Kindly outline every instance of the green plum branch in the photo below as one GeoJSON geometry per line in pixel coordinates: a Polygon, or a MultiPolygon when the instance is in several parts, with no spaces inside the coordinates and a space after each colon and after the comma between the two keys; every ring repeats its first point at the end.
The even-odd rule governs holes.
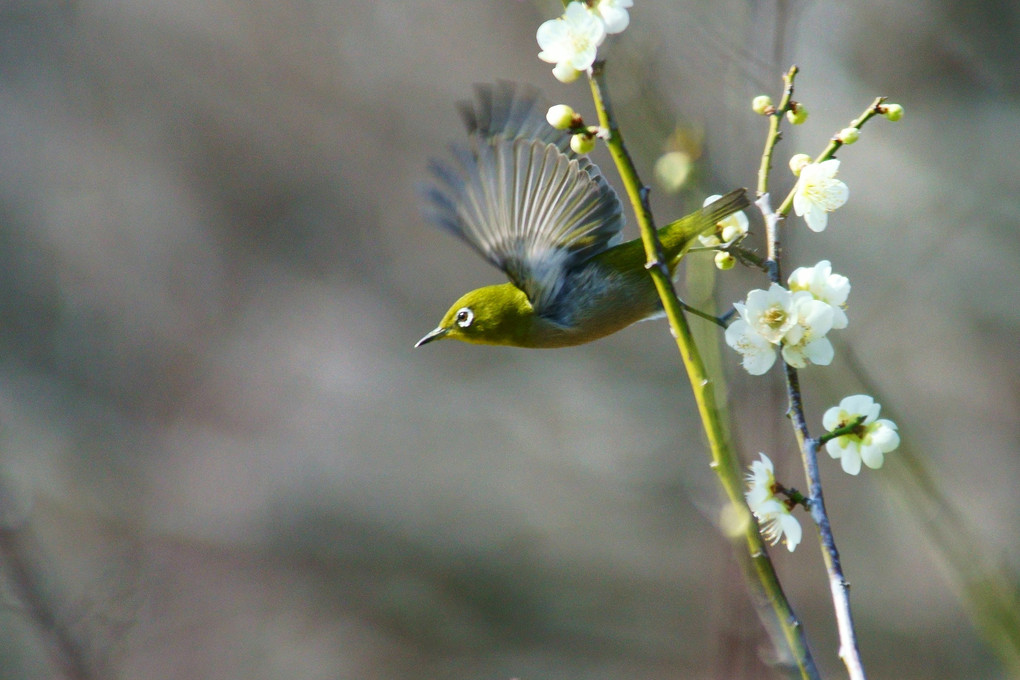
{"type": "Polygon", "coordinates": [[[591,70],[590,84],[601,127],[606,131],[606,142],[633,206],[647,257],[647,268],[659,294],[674,338],[686,369],[710,447],[713,467],[719,476],[727,497],[742,519],[751,560],[762,591],[781,627],[802,678],[820,678],[807,644],[803,629],[784,593],[768,554],[763,538],[746,504],[740,464],[732,448],[712,380],[700,355],[687,320],[683,313],[684,307],[675,292],[668,269],[661,255],[662,250],[647,199],[647,191],[640,179],[613,116],[605,81],[604,62],[596,61],[591,70]]]}

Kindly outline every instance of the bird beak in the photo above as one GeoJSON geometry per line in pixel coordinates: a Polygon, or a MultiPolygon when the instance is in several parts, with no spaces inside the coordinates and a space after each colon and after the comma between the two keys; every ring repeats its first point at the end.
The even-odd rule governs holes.
{"type": "Polygon", "coordinates": [[[438,327],[431,331],[415,344],[415,349],[434,340],[440,339],[447,335],[450,329],[442,327],[438,327]]]}

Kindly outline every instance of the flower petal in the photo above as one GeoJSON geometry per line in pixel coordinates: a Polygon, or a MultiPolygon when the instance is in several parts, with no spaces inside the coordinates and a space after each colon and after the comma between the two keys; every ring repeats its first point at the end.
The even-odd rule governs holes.
{"type": "Polygon", "coordinates": [[[789,365],[799,369],[807,367],[807,358],[804,352],[804,346],[800,344],[784,344],[781,351],[784,361],[789,365]]]}
{"type": "MultiPolygon", "coordinates": [[[[794,211],[797,216],[803,216],[809,208],[809,205],[807,200],[803,193],[798,190],[794,195],[793,204],[794,211]]],[[[799,183],[797,188],[799,189],[799,183]]]]}
{"type": "Polygon", "coordinates": [[[877,416],[880,405],[875,403],[872,397],[864,394],[846,396],[840,402],[839,407],[850,414],[855,414],[854,419],[860,415],[865,415],[871,421],[877,416]]]}
{"type": "Polygon", "coordinates": [[[814,165],[814,170],[817,174],[817,178],[833,178],[837,174],[840,164],[839,159],[830,159],[814,165]]]}
{"type": "Polygon", "coordinates": [[[855,447],[844,449],[841,458],[842,467],[845,472],[852,475],[858,475],[861,468],[861,456],[856,446],[855,447]]]}
{"type": "Polygon", "coordinates": [[[785,543],[789,551],[793,552],[802,539],[802,528],[798,520],[790,514],[781,515],[779,521],[782,527],[782,531],[785,535],[785,543]]]}
{"type": "Polygon", "coordinates": [[[834,350],[830,341],[825,336],[811,341],[804,348],[804,353],[809,360],[815,365],[824,366],[830,365],[834,356],[834,350]]]}
{"type": "Polygon", "coordinates": [[[826,211],[830,212],[842,206],[847,202],[849,193],[847,185],[839,180],[832,180],[825,188],[824,206],[826,211]]]}
{"type": "Polygon", "coordinates": [[[813,231],[818,232],[824,231],[827,225],[827,212],[817,203],[812,202],[807,204],[807,208],[805,212],[804,217],[808,227],[813,231]]]}
{"type": "Polygon", "coordinates": [[[827,431],[831,431],[837,428],[840,424],[840,416],[842,409],[838,406],[833,406],[826,410],[822,419],[823,426],[827,431]]]}
{"type": "Polygon", "coordinates": [[[763,375],[768,372],[775,362],[776,356],[775,350],[771,348],[769,350],[754,354],[745,354],[742,364],[745,369],[751,375],[763,375]]]}
{"type": "Polygon", "coordinates": [[[900,437],[896,429],[895,424],[890,421],[884,419],[876,421],[877,428],[871,433],[872,443],[876,446],[883,452],[889,452],[897,448],[900,442],[900,437]]]}
{"type": "Polygon", "coordinates": [[[826,450],[832,459],[837,459],[841,458],[846,449],[842,444],[841,440],[847,439],[844,437],[839,437],[834,439],[830,439],[826,444],[826,450]]]}
{"type": "Polygon", "coordinates": [[[862,446],[861,451],[861,457],[865,465],[873,469],[877,469],[881,467],[884,461],[884,456],[881,449],[878,446],[873,445],[869,446],[862,446]]]}

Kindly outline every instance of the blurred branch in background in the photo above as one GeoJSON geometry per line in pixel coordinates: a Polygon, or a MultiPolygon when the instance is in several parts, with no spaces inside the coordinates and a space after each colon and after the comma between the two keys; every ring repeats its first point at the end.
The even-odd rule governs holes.
{"type": "Polygon", "coordinates": [[[80,642],[62,619],[62,601],[52,583],[47,584],[43,568],[47,561],[40,551],[38,544],[30,538],[26,529],[12,529],[5,526],[0,528],[0,563],[4,568],[3,576],[9,585],[15,599],[6,606],[22,613],[27,622],[49,641],[53,665],[62,670],[64,676],[71,680],[90,680],[95,677],[80,642]]]}
{"type": "Polygon", "coordinates": [[[902,504],[906,512],[918,522],[941,558],[962,602],[972,621],[990,648],[1012,677],[1020,677],[1020,592],[1017,587],[1017,575],[1010,573],[993,553],[993,549],[978,540],[972,527],[967,524],[933,478],[931,471],[913,448],[900,448],[898,461],[890,469],[893,474],[889,481],[893,494],[902,504]]]}
{"type": "MultiPolygon", "coordinates": [[[[46,641],[52,666],[59,669],[68,680],[90,680],[95,677],[86,651],[88,647],[71,628],[67,619],[67,598],[63,597],[62,589],[53,571],[53,561],[33,534],[31,527],[32,502],[23,488],[3,470],[0,470],[0,582],[8,586],[1,591],[0,607],[5,610],[3,618],[17,617],[46,641]]],[[[13,650],[2,656],[8,665],[13,665],[13,650]]],[[[15,626],[9,625],[0,628],[13,632],[15,626]]]]}
{"type": "MultiPolygon", "coordinates": [[[[908,436],[904,436],[896,453],[888,457],[888,474],[882,477],[885,487],[898,506],[919,525],[930,547],[940,558],[961,602],[975,627],[1012,677],[1020,677],[1020,590],[1017,585],[1017,574],[1012,574],[994,554],[994,548],[983,544],[976,531],[955,507],[955,502],[945,493],[933,467],[920,452],[930,435],[909,409],[887,406],[889,412],[900,424],[915,422],[908,436]]],[[[845,353],[848,372],[870,394],[880,395],[879,386],[854,350],[847,345],[840,350],[845,353]]],[[[979,505],[984,501],[979,497],[971,500],[979,505]]]]}

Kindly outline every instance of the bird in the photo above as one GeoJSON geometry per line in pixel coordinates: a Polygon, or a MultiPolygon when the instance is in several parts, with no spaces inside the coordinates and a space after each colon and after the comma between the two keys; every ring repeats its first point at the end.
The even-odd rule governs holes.
{"type": "MultiPolygon", "coordinates": [[[[446,338],[470,343],[531,348],[558,348],[582,344],[610,335],[634,323],[663,314],[661,302],[645,264],[647,260],[641,239],[623,242],[624,209],[618,196],[596,164],[570,150],[570,132],[553,128],[546,119],[547,107],[536,87],[503,81],[475,86],[475,99],[457,104],[468,134],[468,144],[452,144],[450,160],[429,162],[433,183],[421,188],[428,218],[460,239],[505,273],[510,281],[469,291],[453,303],[436,328],[417,341],[415,348],[446,338]]],[[[680,260],[698,235],[714,227],[720,220],[749,205],[745,189],[736,189],[698,211],[658,229],[664,263],[674,277],[680,260]]]]}

